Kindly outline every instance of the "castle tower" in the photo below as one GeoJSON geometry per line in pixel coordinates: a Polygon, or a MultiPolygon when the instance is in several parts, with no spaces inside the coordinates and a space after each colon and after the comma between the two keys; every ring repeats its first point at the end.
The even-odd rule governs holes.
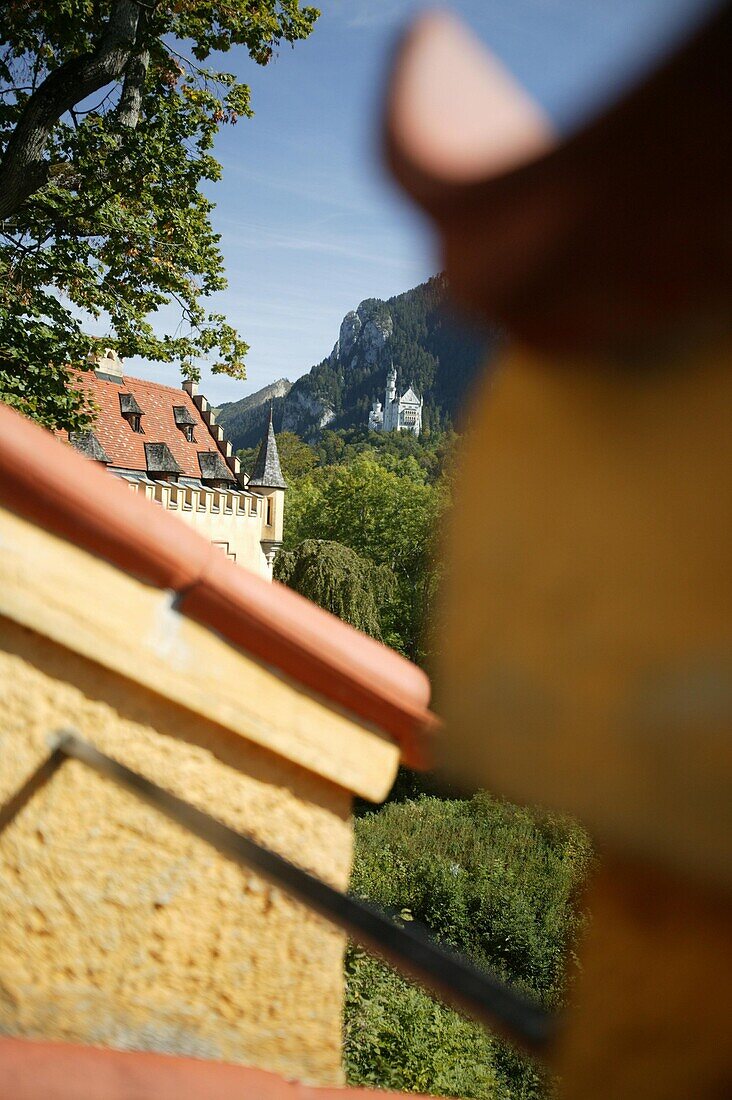
{"type": "Polygon", "coordinates": [[[376,431],[383,430],[383,411],[381,402],[375,399],[373,403],[372,408],[369,413],[368,425],[369,431],[376,431]]]}
{"type": "Polygon", "coordinates": [[[397,382],[397,373],[392,362],[387,378],[386,387],[386,407],[397,398],[397,394],[396,384],[397,382]]]}
{"type": "Polygon", "coordinates": [[[387,377],[382,431],[392,431],[397,427],[398,416],[397,373],[392,361],[387,377]]]}
{"type": "Polygon", "coordinates": [[[406,430],[419,437],[422,425],[423,400],[410,385],[405,393],[400,396],[397,389],[397,372],[392,362],[386,379],[385,401],[383,409],[378,399],[374,401],[368,416],[368,430],[380,430],[385,432],[406,430]]]}
{"type": "Polygon", "coordinates": [[[247,487],[252,492],[262,496],[264,500],[264,535],[261,544],[271,572],[277,551],[281,545],[283,535],[284,496],[287,485],[282,473],[272,420],[272,405],[270,404],[269,422],[261,443],[259,452],[247,487]]]}

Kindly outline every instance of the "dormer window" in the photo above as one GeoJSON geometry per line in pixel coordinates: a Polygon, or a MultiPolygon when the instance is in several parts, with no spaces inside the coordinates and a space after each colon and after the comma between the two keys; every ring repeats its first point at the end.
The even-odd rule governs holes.
{"type": "Polygon", "coordinates": [[[208,487],[219,489],[229,489],[235,486],[234,476],[218,451],[199,452],[197,456],[203,484],[208,487]]]}
{"type": "Polygon", "coordinates": [[[174,482],[183,471],[175,459],[167,444],[161,441],[160,443],[145,443],[146,467],[148,476],[153,480],[174,482]]]}
{"type": "Polygon", "coordinates": [[[185,406],[174,406],[173,411],[176,425],[181,431],[187,442],[196,442],[194,431],[196,422],[189,409],[185,406]]]}
{"type": "Polygon", "coordinates": [[[143,412],[133,395],[129,393],[120,393],[119,395],[121,416],[128,422],[135,433],[144,434],[142,426],[141,419],[143,412]]]}
{"type": "Polygon", "coordinates": [[[76,450],[88,457],[98,462],[106,465],[110,465],[110,460],[94,432],[88,429],[69,433],[69,440],[76,450]]]}

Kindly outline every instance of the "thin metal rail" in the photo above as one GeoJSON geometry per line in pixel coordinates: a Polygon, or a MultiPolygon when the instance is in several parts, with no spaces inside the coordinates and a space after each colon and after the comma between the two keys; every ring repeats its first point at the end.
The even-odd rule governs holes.
{"type": "Polygon", "coordinates": [[[557,1026],[556,1018],[491,975],[438,943],[419,928],[401,926],[363,900],[346,895],[248,837],[232,829],[105,754],[73,733],[63,732],[55,748],[12,799],[0,809],[0,832],[67,758],[75,758],[130,791],[241,866],[250,868],[347,933],[351,938],[436,994],[440,999],[536,1054],[549,1044],[557,1026]]]}

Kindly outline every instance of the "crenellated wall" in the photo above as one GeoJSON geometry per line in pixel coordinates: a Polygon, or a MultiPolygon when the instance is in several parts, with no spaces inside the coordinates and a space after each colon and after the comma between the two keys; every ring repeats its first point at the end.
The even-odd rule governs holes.
{"type": "Polygon", "coordinates": [[[232,491],[197,487],[176,483],[128,478],[122,476],[132,491],[138,493],[181,518],[211,542],[219,546],[228,557],[266,579],[271,579],[273,557],[272,544],[279,544],[282,538],[283,494],[280,490],[261,495],[243,490],[232,491]]]}

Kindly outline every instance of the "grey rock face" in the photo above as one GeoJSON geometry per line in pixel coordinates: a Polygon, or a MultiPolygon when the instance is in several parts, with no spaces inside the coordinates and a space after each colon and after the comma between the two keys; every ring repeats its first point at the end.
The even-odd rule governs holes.
{"type": "Polygon", "coordinates": [[[341,362],[345,362],[353,349],[362,327],[362,320],[357,311],[348,311],[340,325],[339,337],[330,356],[331,362],[340,359],[341,362]]]}
{"type": "Polygon", "coordinates": [[[288,379],[282,378],[235,402],[226,403],[216,410],[218,422],[223,424],[227,415],[227,410],[235,410],[242,412],[267,404],[270,400],[285,397],[290,391],[292,384],[288,379]]]}
{"type": "Polygon", "coordinates": [[[386,313],[383,317],[373,317],[367,320],[362,329],[360,344],[363,361],[366,365],[373,366],[377,361],[381,351],[393,334],[393,322],[390,314],[386,313]]]}
{"type": "MultiPolygon", "coordinates": [[[[349,372],[365,367],[371,369],[382,362],[385,348],[393,334],[394,326],[392,316],[386,303],[375,299],[366,299],[354,310],[347,312],[341,323],[338,338],[326,362],[331,371],[337,372],[337,387],[348,383],[349,372]]],[[[312,439],[336,418],[335,407],[338,397],[327,388],[323,391],[310,372],[295,382],[285,401],[282,424],[283,430],[292,431],[306,439],[312,439]]],[[[332,388],[334,380],[332,372],[327,386],[332,388]]]]}
{"type": "Polygon", "coordinates": [[[323,400],[302,390],[295,389],[289,394],[284,406],[282,425],[282,430],[293,432],[304,438],[312,436],[327,426],[334,418],[335,414],[331,405],[323,400]]]}
{"type": "Polygon", "coordinates": [[[345,369],[354,368],[360,365],[373,366],[377,361],[381,350],[393,334],[393,320],[384,303],[379,303],[380,309],[378,313],[374,313],[374,301],[367,299],[354,311],[349,311],[344,317],[340,327],[339,337],[329,358],[330,363],[334,365],[339,364],[345,369]]]}

